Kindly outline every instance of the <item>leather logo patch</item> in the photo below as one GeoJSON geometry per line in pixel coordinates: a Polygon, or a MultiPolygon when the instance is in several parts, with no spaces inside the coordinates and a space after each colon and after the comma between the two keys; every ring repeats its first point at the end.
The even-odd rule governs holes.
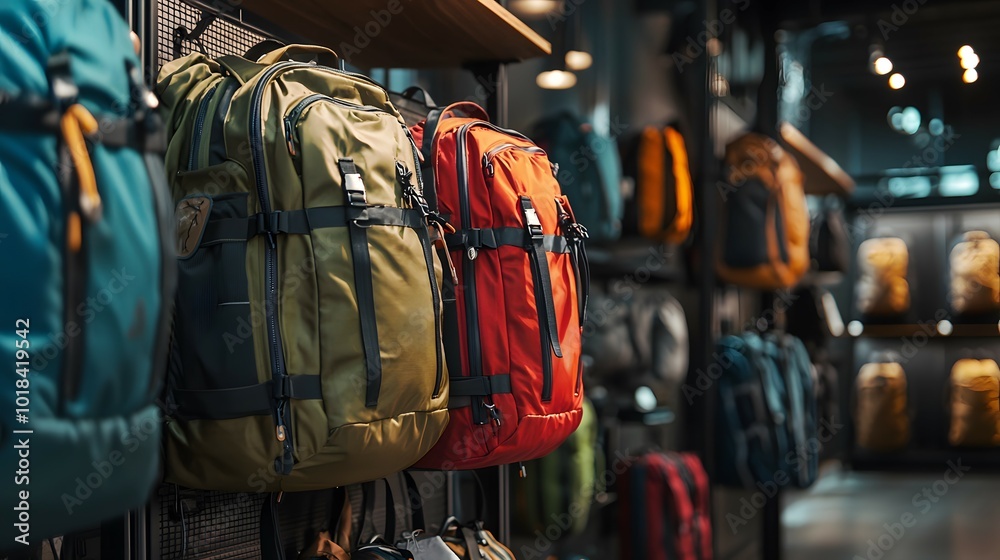
{"type": "Polygon", "coordinates": [[[210,215],[212,206],[212,199],[205,196],[192,196],[181,200],[178,204],[175,211],[177,244],[176,248],[177,257],[182,259],[190,256],[198,249],[210,215]]]}

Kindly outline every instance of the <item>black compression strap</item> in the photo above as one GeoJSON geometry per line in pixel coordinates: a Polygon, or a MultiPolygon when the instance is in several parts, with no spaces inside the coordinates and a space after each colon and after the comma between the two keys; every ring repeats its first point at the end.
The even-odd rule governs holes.
{"type": "Polygon", "coordinates": [[[207,224],[202,243],[226,241],[244,241],[263,234],[292,234],[307,235],[313,230],[336,227],[346,227],[356,220],[360,226],[394,226],[418,229],[426,227],[418,210],[413,209],[386,207],[373,207],[365,208],[357,212],[345,206],[335,206],[256,214],[247,218],[232,218],[212,220],[207,224]]]}
{"type": "Polygon", "coordinates": [[[372,408],[377,406],[380,391],[382,368],[376,321],[371,259],[367,233],[369,224],[364,221],[364,212],[368,210],[366,190],[361,176],[351,158],[343,158],[338,161],[350,225],[349,230],[357,296],[361,327],[361,338],[364,351],[367,386],[366,393],[366,407],[372,408]]]}
{"type": "Polygon", "coordinates": [[[512,392],[511,381],[510,375],[507,374],[503,375],[480,376],[470,377],[450,377],[450,396],[485,396],[497,394],[508,394],[512,392]]]}
{"type": "Polygon", "coordinates": [[[220,420],[259,415],[273,415],[275,398],[287,398],[299,400],[322,399],[322,389],[319,375],[291,375],[283,378],[283,382],[270,381],[250,386],[225,389],[191,390],[175,389],[172,393],[176,406],[175,416],[181,420],[208,419],[220,420]]]}
{"type": "MultiPolygon", "coordinates": [[[[461,248],[483,248],[494,249],[504,246],[511,246],[526,248],[532,246],[533,241],[530,235],[522,228],[502,228],[486,229],[472,228],[462,230],[453,234],[447,234],[445,238],[450,250],[461,248]]],[[[542,244],[545,251],[552,253],[566,253],[571,252],[565,236],[555,235],[542,235],[542,244]]]]}
{"type": "Polygon", "coordinates": [[[535,282],[535,291],[541,305],[539,310],[540,314],[544,313],[545,317],[540,317],[540,328],[547,329],[547,334],[552,350],[557,357],[562,357],[562,353],[556,324],[551,282],[548,263],[543,243],[542,227],[530,198],[526,196],[521,196],[520,201],[525,230],[532,240],[532,244],[528,250],[533,269],[533,274],[535,282]]]}

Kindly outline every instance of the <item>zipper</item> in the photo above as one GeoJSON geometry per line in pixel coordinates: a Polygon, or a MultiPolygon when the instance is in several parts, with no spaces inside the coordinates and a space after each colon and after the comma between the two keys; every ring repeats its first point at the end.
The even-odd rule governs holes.
{"type": "Polygon", "coordinates": [[[491,149],[483,155],[482,161],[484,173],[489,177],[494,177],[493,161],[500,152],[511,149],[525,152],[533,154],[545,154],[544,150],[536,146],[521,146],[510,143],[505,143],[491,149]]]}
{"type": "Polygon", "coordinates": [[[190,171],[196,169],[197,158],[201,143],[208,110],[211,100],[218,88],[218,84],[212,86],[212,87],[202,99],[200,103],[195,123],[195,127],[191,143],[187,169],[190,171]]]}
{"type": "Polygon", "coordinates": [[[295,128],[303,112],[312,104],[321,101],[325,101],[356,110],[371,112],[378,112],[391,115],[391,113],[380,108],[368,105],[359,105],[322,94],[312,94],[300,101],[288,114],[284,119],[284,127],[286,138],[286,142],[289,152],[293,156],[297,156],[298,152],[297,148],[300,144],[298,136],[295,128]]]}
{"type": "MultiPolygon", "coordinates": [[[[433,393],[434,398],[438,398],[443,382],[443,377],[440,315],[441,311],[441,299],[434,270],[433,251],[427,230],[429,226],[425,224],[425,228],[418,232],[424,254],[432,294],[434,313],[435,335],[436,370],[435,383],[433,393]]],[[[423,214],[424,208],[417,201],[416,197],[421,195],[415,189],[412,183],[412,177],[413,173],[408,170],[403,163],[396,161],[397,177],[403,188],[403,195],[409,199],[410,207],[417,207],[423,214]]]]}
{"type": "MultiPolygon", "coordinates": [[[[66,214],[68,227],[73,227],[71,222],[75,220],[79,228],[80,246],[74,250],[67,242],[64,254],[64,276],[65,280],[64,293],[65,306],[64,311],[65,325],[76,320],[75,314],[78,307],[84,300],[86,286],[87,256],[85,228],[84,224],[86,220],[78,209],[80,195],[78,182],[75,177],[70,179],[71,185],[65,192],[64,203],[67,209],[66,214]]],[[[87,329],[84,321],[77,336],[70,337],[63,355],[60,408],[64,415],[68,406],[79,394],[84,356],[84,343],[87,329]]]]}
{"type": "MultiPolygon", "coordinates": [[[[482,366],[481,343],[479,327],[477,284],[475,273],[475,261],[477,254],[473,249],[465,253],[463,264],[463,278],[466,291],[465,303],[467,346],[470,376],[483,376],[482,366]]],[[[459,201],[462,226],[467,229],[471,227],[471,213],[469,195],[467,136],[469,129],[474,125],[485,125],[485,122],[464,124],[458,132],[457,151],[459,156],[456,164],[459,188],[459,201]]],[[[485,397],[478,406],[475,402],[471,407],[473,422],[478,425],[490,423],[485,414],[486,401],[485,397]]]]}
{"type": "MultiPolygon", "coordinates": [[[[262,212],[270,215],[271,207],[268,193],[267,176],[264,164],[264,141],[262,127],[262,102],[265,89],[271,78],[280,71],[301,65],[297,63],[285,62],[273,65],[262,73],[252,92],[250,118],[250,143],[255,182],[262,212]]],[[[271,349],[271,361],[273,383],[282,383],[286,376],[282,346],[277,321],[277,250],[274,236],[269,234],[265,249],[266,321],[267,331],[271,349]]],[[[290,414],[286,407],[287,397],[278,400],[275,407],[276,429],[276,438],[282,446],[282,456],[275,460],[276,472],[285,475],[290,474],[293,467],[293,449],[291,433],[287,426],[290,422],[290,414]]]]}

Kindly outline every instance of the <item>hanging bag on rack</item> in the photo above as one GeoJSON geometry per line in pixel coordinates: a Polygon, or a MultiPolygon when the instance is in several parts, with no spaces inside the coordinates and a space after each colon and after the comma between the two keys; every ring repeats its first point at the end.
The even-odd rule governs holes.
{"type": "Polygon", "coordinates": [[[678,245],[686,241],[692,229],[694,212],[693,203],[693,185],[685,140],[676,127],[669,125],[661,127],[648,126],[624,141],[621,146],[622,172],[625,179],[624,200],[623,235],[644,237],[655,242],[678,245]]]}
{"type": "Polygon", "coordinates": [[[994,447],[1000,445],[1000,368],[993,359],[963,359],[957,361],[952,368],[950,377],[951,393],[949,444],[956,446],[994,447]]]}
{"type": "Polygon", "coordinates": [[[771,335],[763,337],[750,331],[739,336],[726,336],[718,342],[716,355],[723,372],[716,384],[719,401],[715,435],[718,463],[717,482],[754,490],[758,484],[790,485],[802,488],[812,485],[818,474],[818,448],[815,444],[818,428],[817,407],[812,369],[807,352],[802,342],[794,337],[771,335]]]}
{"type": "Polygon", "coordinates": [[[897,316],[906,312],[910,306],[910,291],[907,276],[909,257],[907,245],[902,239],[893,237],[867,239],[858,248],[858,259],[859,277],[856,288],[858,310],[865,315],[874,317],[897,316]]]}
{"type": "Polygon", "coordinates": [[[589,289],[589,273],[585,247],[586,229],[576,221],[566,196],[562,195],[546,153],[520,133],[492,125],[482,107],[465,101],[434,114],[421,128],[422,150],[433,171],[437,209],[457,231],[445,237],[454,262],[459,264],[456,285],[445,287],[445,350],[451,377],[451,421],[437,445],[415,465],[420,468],[471,469],[533,459],[552,452],[578,427],[582,414],[581,330],[589,289]]]}
{"type": "Polygon", "coordinates": [[[583,534],[587,527],[595,492],[603,490],[603,481],[598,479],[598,475],[603,474],[603,449],[598,448],[598,424],[597,414],[589,400],[585,399],[581,424],[567,440],[551,454],[526,464],[530,476],[514,479],[514,521],[524,535],[532,535],[535,530],[544,532],[549,525],[558,524],[563,528],[562,538],[583,534]]]}
{"type": "Polygon", "coordinates": [[[266,53],[258,63],[230,55],[214,60],[198,53],[169,63],[161,70],[158,87],[172,132],[167,159],[177,209],[180,282],[167,396],[168,414],[165,479],[189,487],[232,491],[303,490],[328,488],[379,478],[410,466],[434,445],[447,423],[448,377],[441,342],[441,266],[431,241],[440,229],[423,196],[416,149],[387,92],[368,78],[336,70],[337,55],[322,47],[294,45],[266,53]]]}
{"type": "Polygon", "coordinates": [[[619,480],[619,530],[620,558],[639,558],[651,560],[711,560],[713,556],[708,477],[698,456],[687,453],[649,452],[635,459],[619,480]]]}
{"type": "Polygon", "coordinates": [[[444,523],[441,531],[443,539],[450,549],[462,560],[514,560],[515,556],[510,549],[498,541],[492,533],[484,528],[483,522],[479,521],[463,525],[455,517],[450,517],[444,523]]]}
{"type": "Polygon", "coordinates": [[[726,149],[727,185],[723,193],[719,255],[716,268],[721,280],[735,285],[767,290],[786,288],[794,286],[809,268],[809,218],[800,170],[794,158],[769,137],[755,133],[747,133],[729,144],[726,149]]]}
{"type": "Polygon", "coordinates": [[[427,529],[424,513],[423,500],[413,477],[409,472],[404,471],[403,476],[408,498],[407,503],[409,507],[411,521],[409,530],[403,532],[401,540],[397,543],[397,547],[409,551],[413,556],[415,560],[459,560],[455,553],[449,548],[440,535],[430,533],[427,529]]]}
{"type": "Polygon", "coordinates": [[[0,350],[4,366],[0,424],[0,462],[5,468],[0,498],[4,508],[0,530],[0,553],[15,548],[25,551],[48,538],[97,524],[146,503],[158,472],[161,423],[155,400],[161,390],[175,280],[170,199],[163,171],[164,128],[145,85],[128,27],[112,4],[103,0],[52,2],[5,0],[0,5],[0,207],[0,255],[3,259],[0,350]]]}
{"type": "Polygon", "coordinates": [[[664,382],[682,383],[687,373],[689,357],[689,336],[686,317],[682,306],[668,291],[651,286],[621,291],[612,286],[605,290],[595,290],[591,297],[587,324],[584,329],[583,348],[587,365],[585,370],[588,380],[593,379],[606,384],[628,383],[647,375],[664,382]]]}
{"type": "Polygon", "coordinates": [[[910,441],[910,422],[908,408],[906,375],[901,365],[887,355],[881,361],[863,364],[856,381],[855,435],[857,444],[866,449],[879,452],[896,451],[905,447],[910,441]]]}
{"type": "Polygon", "coordinates": [[[955,246],[950,255],[950,302],[953,310],[960,314],[982,314],[994,312],[1000,309],[1000,244],[985,231],[972,231],[964,234],[962,241],[955,246]]]}
{"type": "Polygon", "coordinates": [[[563,193],[568,197],[580,222],[586,224],[592,241],[613,241],[621,235],[623,207],[621,188],[622,175],[618,149],[613,139],[597,133],[591,125],[569,111],[563,111],[542,119],[533,126],[532,138],[544,149],[552,162],[558,166],[557,178],[563,193]]]}

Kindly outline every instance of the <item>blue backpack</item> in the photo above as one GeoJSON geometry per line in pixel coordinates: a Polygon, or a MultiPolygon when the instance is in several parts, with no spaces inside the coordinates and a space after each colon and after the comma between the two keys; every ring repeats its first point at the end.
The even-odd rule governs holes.
{"type": "Polygon", "coordinates": [[[723,372],[717,382],[719,402],[716,408],[717,482],[757,490],[765,490],[788,486],[806,488],[817,478],[819,448],[817,410],[811,366],[807,352],[801,341],[791,335],[763,337],[750,332],[737,336],[725,336],[717,344],[717,361],[723,372]]]}
{"type": "Polygon", "coordinates": [[[624,207],[621,191],[622,170],[617,147],[613,139],[597,134],[591,125],[569,112],[562,112],[540,120],[535,126],[532,138],[546,151],[550,161],[558,166],[557,179],[564,194],[568,197],[577,221],[587,227],[590,239],[596,241],[612,241],[620,237],[624,207]]]}
{"type": "Polygon", "coordinates": [[[5,510],[0,531],[0,549],[25,550],[51,536],[97,524],[146,503],[159,468],[160,418],[154,400],[160,389],[168,336],[174,274],[171,208],[160,153],[166,144],[158,116],[153,113],[126,24],[107,0],[48,2],[37,0],[4,0],[0,5],[0,258],[6,267],[0,279],[0,359],[3,369],[0,397],[0,502],[5,510]]]}

